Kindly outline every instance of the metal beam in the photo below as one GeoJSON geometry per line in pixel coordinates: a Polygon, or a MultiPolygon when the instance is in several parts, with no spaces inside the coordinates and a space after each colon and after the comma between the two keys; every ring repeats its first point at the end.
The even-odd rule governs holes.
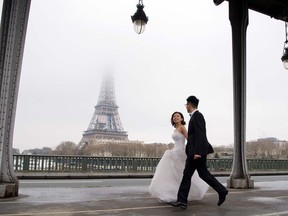
{"type": "MultiPolygon", "coordinates": [[[[288,1],[286,0],[247,0],[248,5],[248,9],[250,9],[269,16],[273,18],[278,19],[283,21],[288,22],[288,1]]],[[[217,6],[221,4],[224,0],[213,0],[215,5],[217,6]]],[[[231,0],[227,0],[225,1],[229,1],[231,0]]]]}

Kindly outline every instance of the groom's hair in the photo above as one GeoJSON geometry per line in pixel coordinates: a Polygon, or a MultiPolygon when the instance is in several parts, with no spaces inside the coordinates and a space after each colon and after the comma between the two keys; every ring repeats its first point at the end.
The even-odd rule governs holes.
{"type": "Polygon", "coordinates": [[[195,108],[197,108],[199,103],[199,99],[194,96],[190,96],[186,99],[187,103],[191,103],[195,108]]]}

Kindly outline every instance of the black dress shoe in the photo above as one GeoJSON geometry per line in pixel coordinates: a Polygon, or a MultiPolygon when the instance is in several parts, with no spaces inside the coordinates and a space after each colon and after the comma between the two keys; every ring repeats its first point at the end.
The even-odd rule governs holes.
{"type": "Polygon", "coordinates": [[[175,207],[180,207],[182,209],[186,209],[187,208],[187,204],[183,202],[175,202],[173,203],[174,202],[170,203],[169,204],[175,207]]]}
{"type": "Polygon", "coordinates": [[[225,200],[228,193],[228,190],[225,191],[221,193],[219,193],[219,199],[217,205],[219,206],[224,203],[225,200]]]}

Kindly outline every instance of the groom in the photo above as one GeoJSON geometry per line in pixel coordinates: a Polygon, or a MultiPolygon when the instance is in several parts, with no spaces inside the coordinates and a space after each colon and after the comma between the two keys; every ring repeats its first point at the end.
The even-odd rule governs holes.
{"type": "Polygon", "coordinates": [[[178,192],[177,197],[177,203],[170,203],[175,207],[179,207],[183,209],[187,209],[187,199],[189,192],[191,184],[191,179],[195,170],[197,170],[200,177],[218,193],[219,199],[217,205],[219,206],[225,201],[228,190],[220,183],[217,180],[208,170],[206,164],[207,155],[214,152],[212,147],[208,141],[206,135],[206,125],[204,117],[197,109],[199,101],[195,96],[190,96],[185,100],[187,101],[186,106],[187,111],[191,117],[190,118],[188,129],[188,136],[186,148],[186,153],[187,157],[182,179],[178,192]]]}

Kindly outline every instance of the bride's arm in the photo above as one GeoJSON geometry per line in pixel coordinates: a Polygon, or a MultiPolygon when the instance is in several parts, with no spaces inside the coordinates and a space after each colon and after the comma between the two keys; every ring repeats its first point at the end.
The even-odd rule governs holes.
{"type": "Polygon", "coordinates": [[[187,139],[188,137],[188,133],[186,128],[183,124],[182,127],[181,131],[185,138],[187,139]]]}

